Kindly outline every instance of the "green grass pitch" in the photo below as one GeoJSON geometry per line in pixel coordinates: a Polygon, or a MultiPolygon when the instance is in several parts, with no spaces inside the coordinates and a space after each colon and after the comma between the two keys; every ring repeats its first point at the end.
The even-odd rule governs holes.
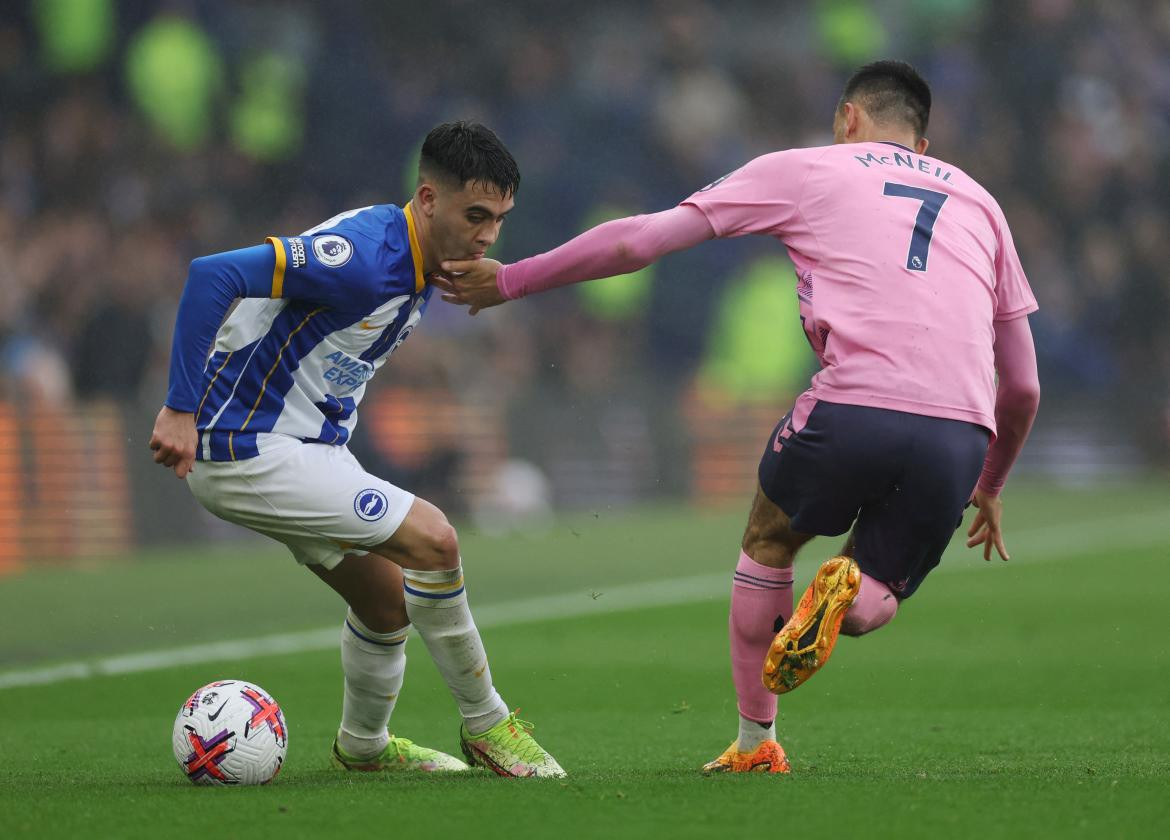
{"type": "MultiPolygon", "coordinates": [[[[99,666],[120,654],[341,625],[340,601],[268,543],[155,553],[115,566],[42,570],[0,582],[0,687],[0,755],[0,837],[714,837],[1162,837],[1170,830],[1170,657],[1165,604],[1170,585],[1170,487],[1154,482],[1079,491],[1032,485],[1008,490],[1007,535],[1013,562],[985,564],[958,544],[892,625],[862,640],[843,639],[825,672],[782,701],[778,728],[795,770],[790,777],[700,777],[696,768],[727,746],[736,729],[726,645],[727,596],[745,511],[703,514],[683,509],[601,511],[558,521],[549,532],[490,539],[462,530],[472,608],[481,613],[496,683],[571,775],[565,780],[511,781],[477,773],[457,778],[353,776],[330,770],[326,756],[339,714],[341,676],[336,650],[321,648],[12,687],[12,675],[67,661],[99,666]],[[262,789],[204,789],[189,785],[170,756],[170,729],[179,705],[195,687],[221,676],[255,680],[284,706],[290,729],[289,759],[277,782],[262,789]]],[[[457,753],[458,716],[419,640],[411,640],[405,689],[392,725],[398,734],[457,753]]],[[[797,568],[798,587],[837,545],[823,540],[811,544],[797,568]]]]}

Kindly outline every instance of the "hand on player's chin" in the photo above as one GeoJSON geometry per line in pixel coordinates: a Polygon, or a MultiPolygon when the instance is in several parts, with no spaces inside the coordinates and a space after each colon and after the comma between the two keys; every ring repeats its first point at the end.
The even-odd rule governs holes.
{"type": "Polygon", "coordinates": [[[446,260],[441,263],[442,270],[449,276],[472,283],[478,286],[489,280],[494,286],[497,273],[501,265],[499,261],[485,257],[476,259],[460,260],[446,260]]]}
{"type": "Polygon", "coordinates": [[[500,265],[498,261],[486,258],[473,260],[446,261],[442,263],[443,274],[441,279],[436,279],[435,285],[444,291],[441,299],[450,303],[469,306],[469,315],[475,315],[482,309],[506,302],[497,287],[496,275],[500,265]]]}

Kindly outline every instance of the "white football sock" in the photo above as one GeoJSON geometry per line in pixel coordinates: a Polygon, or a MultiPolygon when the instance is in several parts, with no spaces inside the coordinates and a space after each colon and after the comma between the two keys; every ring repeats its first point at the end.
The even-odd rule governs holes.
{"type": "Polygon", "coordinates": [[[765,726],[758,722],[746,718],[741,715],[739,719],[738,752],[752,752],[763,742],[769,740],[775,740],[776,736],[774,721],[765,726]]]}
{"type": "Polygon", "coordinates": [[[406,607],[413,626],[422,638],[441,675],[447,684],[471,734],[481,733],[505,718],[509,714],[506,706],[494,688],[484,647],[468,606],[461,566],[452,570],[426,571],[403,569],[406,607]]]}
{"type": "Polygon", "coordinates": [[[406,661],[405,644],[411,628],[409,624],[402,628],[388,633],[378,633],[368,629],[350,609],[342,629],[341,642],[341,661],[345,677],[342,719],[338,735],[338,744],[344,752],[358,758],[372,758],[384,749],[388,740],[387,725],[403,683],[406,661]]]}

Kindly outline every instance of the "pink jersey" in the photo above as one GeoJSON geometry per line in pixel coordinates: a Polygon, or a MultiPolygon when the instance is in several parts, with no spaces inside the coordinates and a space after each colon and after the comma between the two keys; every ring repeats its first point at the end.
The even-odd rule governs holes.
{"type": "Polygon", "coordinates": [[[764,233],[782,240],[795,266],[802,325],[823,367],[812,379],[811,396],[831,402],[870,406],[977,423],[995,432],[994,321],[1017,318],[1038,309],[1001,210],[987,191],[956,167],[893,143],[873,142],[781,151],[758,158],[682,202],[702,210],[718,238],[764,233]]]}

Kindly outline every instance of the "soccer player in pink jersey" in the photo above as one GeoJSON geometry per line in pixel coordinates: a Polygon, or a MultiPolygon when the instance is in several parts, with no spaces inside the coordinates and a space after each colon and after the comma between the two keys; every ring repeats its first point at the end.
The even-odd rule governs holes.
{"type": "Polygon", "coordinates": [[[859,68],[846,84],[833,120],[834,145],[762,155],[666,211],[603,223],[553,251],[506,266],[487,259],[443,263],[445,299],[478,310],[560,285],[635,271],[666,254],[715,238],[763,233],[782,242],[795,265],[801,322],[822,367],[768,440],[733,582],[729,625],[732,666],[740,716],[739,736],[704,772],[789,772],[789,763],[775,736],[776,695],[801,685],[827,661],[840,632],[858,637],[888,623],[940,559],[969,501],[978,507],[966,544],[1008,559],[1001,528],[1001,488],[1030,430],[1040,398],[1035,353],[1027,316],[1037,308],[1001,209],[987,191],[959,168],[926,154],[931,93],[925,80],[906,62],[881,61],[859,68]],[[798,549],[815,535],[840,536],[853,528],[840,555],[823,563],[794,611],[792,566],[798,549]]]}

